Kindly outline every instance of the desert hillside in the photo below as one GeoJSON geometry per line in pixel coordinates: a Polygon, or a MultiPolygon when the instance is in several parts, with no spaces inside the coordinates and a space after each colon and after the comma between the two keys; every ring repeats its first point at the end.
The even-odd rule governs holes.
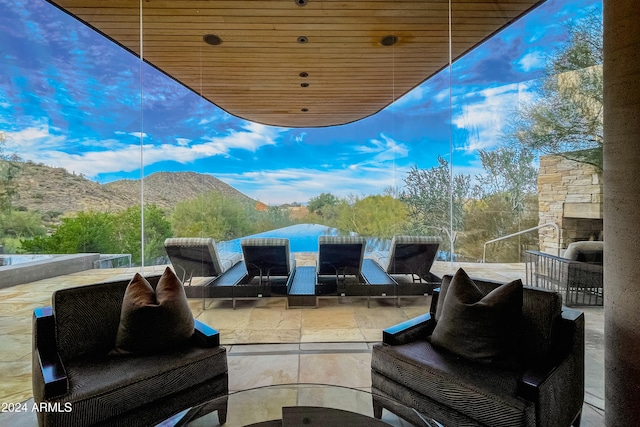
{"type": "MultiPolygon", "coordinates": [[[[13,206],[55,216],[81,211],[97,211],[114,212],[125,209],[139,203],[141,188],[139,180],[119,180],[104,185],[71,173],[62,168],[54,168],[39,164],[21,161],[19,170],[15,178],[16,194],[13,200],[13,206]]],[[[146,203],[155,204],[164,209],[171,209],[178,202],[194,198],[203,193],[216,190],[228,196],[254,203],[253,200],[211,175],[188,172],[160,172],[149,175],[144,181],[144,195],[146,203]]]]}

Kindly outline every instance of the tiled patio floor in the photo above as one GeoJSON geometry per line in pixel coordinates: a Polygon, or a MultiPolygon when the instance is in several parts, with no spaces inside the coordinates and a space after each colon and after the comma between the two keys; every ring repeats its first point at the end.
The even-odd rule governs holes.
{"type": "MultiPolygon", "coordinates": [[[[318,308],[286,309],[286,299],[274,297],[251,301],[237,301],[236,310],[231,309],[231,302],[208,300],[206,310],[202,310],[202,300],[190,300],[194,316],[220,331],[222,344],[228,348],[230,389],[234,391],[265,385],[304,382],[333,384],[369,390],[370,386],[370,363],[372,343],[380,341],[382,329],[427,311],[431,297],[403,298],[399,308],[390,300],[372,300],[370,309],[365,298],[350,298],[320,299],[318,308]]],[[[138,269],[91,270],[0,290],[0,368],[4,374],[0,385],[0,402],[21,402],[31,398],[31,316],[34,308],[50,304],[51,293],[57,289],[108,280],[129,279],[138,269]]],[[[603,404],[604,392],[603,380],[604,350],[603,330],[604,320],[602,307],[585,309],[587,329],[586,336],[586,387],[583,426],[604,426],[603,404]]],[[[463,267],[471,276],[504,280],[524,277],[524,264],[477,264],[437,262],[431,271],[439,275],[454,273],[458,267],[463,267]]],[[[0,425],[23,426],[36,426],[34,414],[0,414],[0,425]]],[[[145,274],[160,274],[165,266],[145,268],[145,274]]]]}

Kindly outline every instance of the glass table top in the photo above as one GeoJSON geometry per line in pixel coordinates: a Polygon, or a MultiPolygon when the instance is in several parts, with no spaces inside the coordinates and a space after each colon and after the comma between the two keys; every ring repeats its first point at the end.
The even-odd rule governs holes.
{"type": "Polygon", "coordinates": [[[228,411],[225,426],[232,427],[272,427],[347,426],[360,427],[393,426],[442,427],[439,423],[402,404],[380,396],[375,397],[385,402],[384,406],[394,411],[383,410],[381,419],[374,418],[372,394],[363,390],[324,384],[283,384],[256,388],[235,392],[183,411],[162,423],[157,427],[177,427],[181,426],[200,427],[209,427],[220,426],[217,409],[224,406],[224,400],[227,399],[228,411]]]}

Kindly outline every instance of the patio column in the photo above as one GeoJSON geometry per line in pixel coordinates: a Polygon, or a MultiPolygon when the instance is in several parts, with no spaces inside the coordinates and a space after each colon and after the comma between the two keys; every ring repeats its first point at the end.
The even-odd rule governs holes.
{"type": "Polygon", "coordinates": [[[640,32],[638,28],[640,13],[637,0],[604,0],[604,171],[605,309],[605,420],[607,426],[619,426],[636,425],[640,419],[640,406],[637,401],[640,394],[640,32]]]}

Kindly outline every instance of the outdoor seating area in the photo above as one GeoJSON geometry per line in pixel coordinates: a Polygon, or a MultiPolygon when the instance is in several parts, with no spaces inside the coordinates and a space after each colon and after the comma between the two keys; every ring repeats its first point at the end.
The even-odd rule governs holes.
{"type": "Polygon", "coordinates": [[[640,263],[634,258],[640,238],[640,120],[640,32],[632,30],[640,19],[640,9],[634,0],[409,0],[401,2],[304,0],[275,2],[37,0],[2,3],[3,67],[0,137],[0,258],[0,426],[22,427],[359,425],[366,426],[590,427],[635,425],[640,416],[637,400],[640,350],[640,263]]]}
{"type": "MultiPolygon", "coordinates": [[[[207,300],[207,309],[203,310],[198,300],[188,300],[194,318],[198,321],[216,328],[222,346],[227,350],[229,393],[256,387],[283,384],[323,383],[356,388],[369,392],[373,391],[370,373],[373,346],[384,339],[383,331],[429,312],[432,296],[407,298],[401,308],[384,299],[372,300],[370,309],[363,298],[321,299],[318,308],[294,310],[287,310],[286,296],[239,302],[236,311],[229,300],[207,300]]],[[[20,360],[25,352],[30,354],[31,330],[29,321],[23,328],[20,318],[34,316],[31,308],[51,304],[52,293],[63,289],[82,290],[95,283],[117,283],[121,286],[129,282],[139,268],[94,270],[23,285],[11,290],[0,290],[0,305],[18,308],[28,295],[33,301],[2,323],[6,332],[1,344],[20,360]]],[[[603,422],[602,401],[603,396],[601,343],[603,315],[601,307],[586,307],[585,358],[588,362],[585,373],[585,400],[581,426],[598,426],[603,422]]],[[[439,276],[450,274],[461,267],[474,276],[502,282],[524,277],[524,264],[482,264],[435,262],[432,271],[439,276]]],[[[10,375],[0,387],[4,401],[25,401],[32,396],[30,375],[10,375]]],[[[0,423],[20,427],[33,427],[37,424],[36,413],[0,414],[0,423]]],[[[152,284],[162,273],[164,266],[150,266],[145,268],[145,275],[152,284]]],[[[14,362],[2,362],[6,370],[19,374],[18,366],[28,365],[18,359],[14,362]]],[[[219,413],[214,412],[210,425],[217,425],[219,413]]],[[[299,252],[296,256],[298,264],[306,262],[299,252]]],[[[383,411],[383,419],[388,421],[390,412],[383,411]]]]}
{"type": "Polygon", "coordinates": [[[562,257],[536,251],[525,251],[526,276],[527,284],[535,287],[552,290],[562,294],[564,303],[568,306],[602,306],[604,299],[604,270],[603,263],[604,241],[582,241],[569,244],[562,257]]]}
{"type": "Polygon", "coordinates": [[[373,252],[365,259],[366,239],[361,236],[335,236],[323,235],[318,237],[318,250],[313,264],[297,264],[287,238],[243,238],[240,243],[242,253],[217,251],[214,239],[182,238],[166,239],[165,246],[175,272],[189,279],[184,283],[187,297],[203,299],[203,308],[207,298],[231,300],[234,308],[238,300],[257,299],[272,296],[288,296],[288,307],[318,306],[317,298],[336,297],[366,297],[369,305],[372,298],[392,299],[399,305],[401,297],[421,296],[430,295],[433,289],[440,283],[440,279],[430,271],[435,260],[441,239],[430,236],[393,236],[389,252],[373,252]],[[206,278],[196,285],[192,284],[192,277],[206,278]]]}

